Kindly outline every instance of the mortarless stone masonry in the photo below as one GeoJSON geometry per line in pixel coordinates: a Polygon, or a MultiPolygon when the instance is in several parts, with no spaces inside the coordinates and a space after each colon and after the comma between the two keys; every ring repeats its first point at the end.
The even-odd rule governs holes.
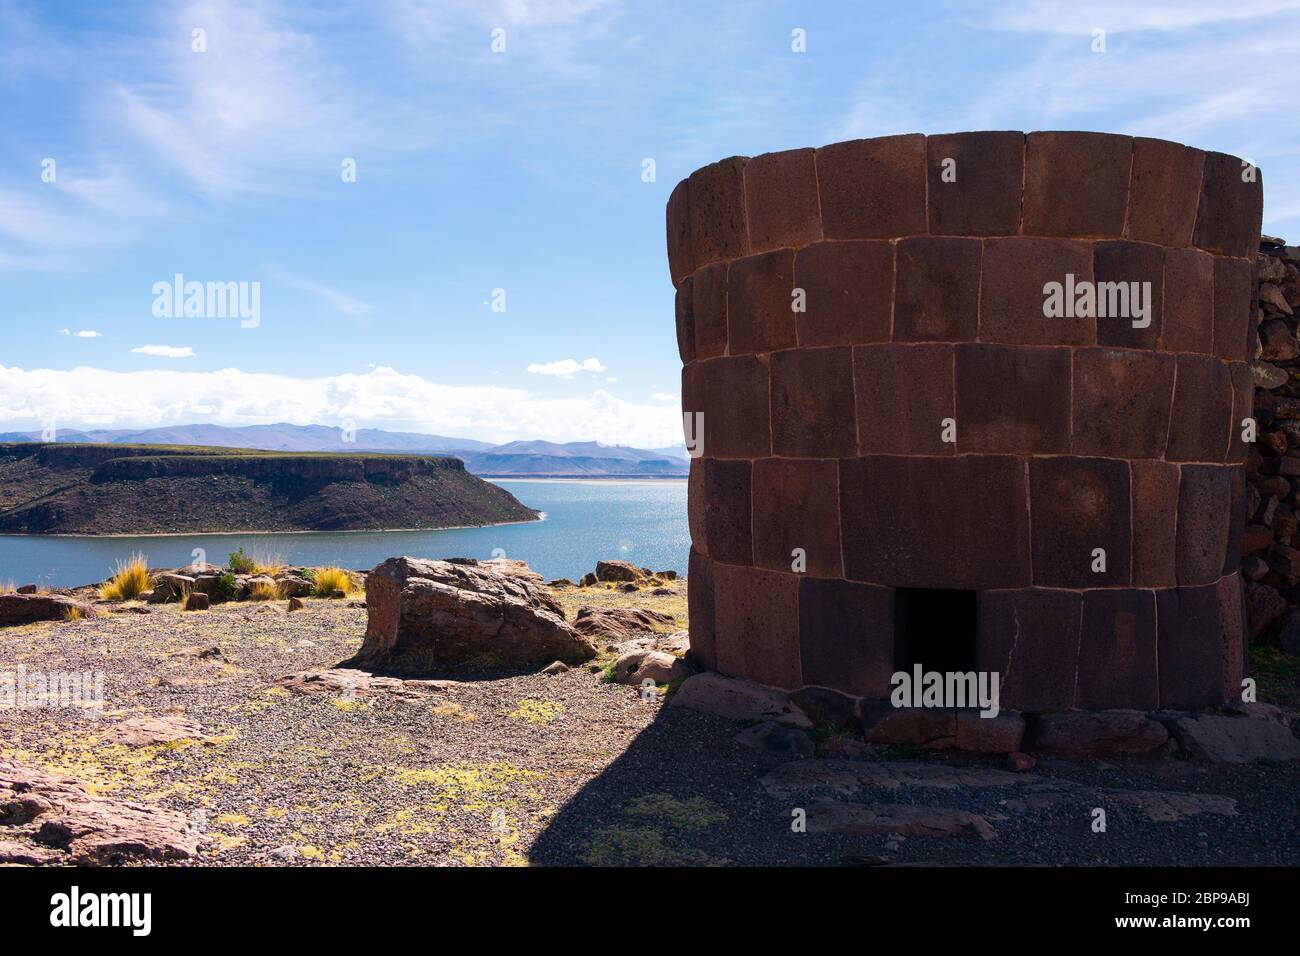
{"type": "Polygon", "coordinates": [[[703,413],[703,456],[693,459],[689,488],[691,649],[699,665],[787,689],[817,685],[862,698],[887,699],[890,675],[911,660],[956,660],[1002,675],[1001,706],[1028,711],[1211,706],[1239,695],[1245,647],[1241,563],[1246,485],[1242,420],[1252,416],[1251,361],[1256,341],[1253,268],[1262,209],[1262,179],[1239,159],[1157,140],[1081,132],[976,132],[940,136],[904,135],[728,160],[700,169],[676,187],[667,206],[668,257],[676,294],[684,413],[703,413]],[[1151,325],[1136,329],[1131,318],[1044,317],[1044,283],[1068,281],[1151,282],[1151,325]],[[1105,571],[1094,570],[1095,549],[1105,549],[1105,571]]]}

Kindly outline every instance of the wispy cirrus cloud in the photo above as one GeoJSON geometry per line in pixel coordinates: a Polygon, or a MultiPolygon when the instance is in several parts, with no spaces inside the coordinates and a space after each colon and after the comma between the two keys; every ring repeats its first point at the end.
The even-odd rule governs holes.
{"type": "Polygon", "coordinates": [[[580,361],[573,359],[566,359],[543,363],[532,363],[527,366],[526,371],[535,374],[571,379],[579,372],[599,373],[608,370],[598,358],[592,357],[580,361]]]}
{"type": "Polygon", "coordinates": [[[149,356],[174,359],[195,357],[195,353],[192,347],[186,346],[152,345],[144,345],[131,349],[132,353],[141,354],[149,356]]]}

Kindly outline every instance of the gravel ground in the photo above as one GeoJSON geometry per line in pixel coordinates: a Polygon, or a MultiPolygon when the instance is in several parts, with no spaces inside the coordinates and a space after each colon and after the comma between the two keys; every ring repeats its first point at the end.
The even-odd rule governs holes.
{"type": "MultiPolygon", "coordinates": [[[[68,774],[100,792],[184,810],[208,836],[198,864],[518,865],[523,864],[982,864],[1300,864],[1300,766],[1206,767],[1176,760],[1139,765],[1055,764],[1036,770],[1037,777],[1094,787],[1223,794],[1238,801],[1236,816],[1203,814],[1172,823],[1154,823],[1139,812],[1112,807],[1106,834],[1092,833],[1089,801],[1081,797],[1034,810],[1008,810],[1016,788],[929,790],[905,787],[858,794],[852,799],[940,806],[986,814],[997,835],[988,843],[973,836],[888,838],[791,832],[792,800],[770,797],[758,780],[781,761],[735,743],[739,725],[641,698],[636,689],[603,682],[589,667],[558,674],[457,681],[443,693],[410,699],[291,694],[273,684],[282,675],[341,662],[359,648],[367,611],[348,602],[311,599],[305,611],[289,614],[277,605],[229,604],[187,615],[170,605],[76,622],[40,624],[0,631],[0,671],[105,670],[105,711],[98,719],[65,709],[0,711],[0,755],[68,774]],[[212,741],[129,747],[103,740],[106,724],[125,717],[179,710],[201,723],[212,741]],[[223,659],[196,653],[219,646],[223,659]]],[[[684,616],[684,582],[670,595],[599,596],[684,616]]],[[[1000,767],[1000,762],[928,756],[926,760],[1000,767]]],[[[580,590],[561,597],[576,606],[580,590]]]]}

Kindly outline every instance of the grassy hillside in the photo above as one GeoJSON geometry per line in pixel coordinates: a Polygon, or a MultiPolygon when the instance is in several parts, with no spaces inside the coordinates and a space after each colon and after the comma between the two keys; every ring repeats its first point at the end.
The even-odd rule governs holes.
{"type": "Polygon", "coordinates": [[[258,531],[428,529],[536,519],[537,513],[519,503],[509,492],[467,473],[460,459],[401,455],[274,452],[194,446],[12,443],[0,445],[0,532],[86,534],[179,533],[258,531]]]}

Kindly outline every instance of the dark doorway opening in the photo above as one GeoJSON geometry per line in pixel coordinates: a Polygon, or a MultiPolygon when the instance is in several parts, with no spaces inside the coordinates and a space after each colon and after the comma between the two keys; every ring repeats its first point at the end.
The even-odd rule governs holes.
{"type": "Polygon", "coordinates": [[[926,672],[968,672],[976,670],[977,592],[965,590],[924,589],[897,589],[895,593],[895,669],[910,672],[919,663],[926,672]]]}

